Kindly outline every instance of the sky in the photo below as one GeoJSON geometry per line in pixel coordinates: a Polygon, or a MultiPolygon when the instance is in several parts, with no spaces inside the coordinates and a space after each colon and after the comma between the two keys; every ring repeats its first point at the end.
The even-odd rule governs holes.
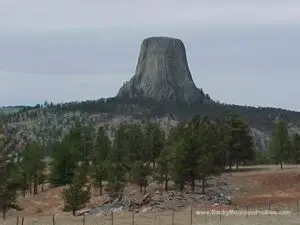
{"type": "Polygon", "coordinates": [[[101,0],[0,0],[0,106],[15,105],[33,105],[47,101],[55,103],[115,96],[123,82],[130,79],[134,74],[140,47],[142,40],[150,36],[167,36],[180,38],[185,44],[190,69],[195,83],[214,99],[225,103],[257,106],[278,107],[300,111],[298,102],[300,78],[300,44],[300,0],[294,0],[180,0],[122,0],[107,1],[101,0]]]}

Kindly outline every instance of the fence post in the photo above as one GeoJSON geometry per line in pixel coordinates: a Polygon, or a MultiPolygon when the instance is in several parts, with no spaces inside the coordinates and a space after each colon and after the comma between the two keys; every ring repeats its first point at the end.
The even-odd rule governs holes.
{"type": "Polygon", "coordinates": [[[207,208],[207,204],[205,204],[205,223],[207,223],[207,212],[208,214],[207,208]]]}
{"type": "Polygon", "coordinates": [[[83,225],[85,225],[85,214],[83,214],[83,220],[82,218],[83,225]]]}
{"type": "Polygon", "coordinates": [[[174,208],[172,211],[172,225],[174,225],[174,208]]]}
{"type": "Polygon", "coordinates": [[[57,224],[55,222],[55,215],[53,213],[52,219],[53,225],[57,224]]]}
{"type": "Polygon", "coordinates": [[[222,220],[221,208],[221,204],[219,204],[219,213],[220,223],[222,220]]]}
{"type": "Polygon", "coordinates": [[[190,224],[192,225],[193,223],[193,219],[192,215],[193,211],[192,205],[191,204],[190,215],[190,224]]]}
{"type": "Polygon", "coordinates": [[[248,207],[249,207],[247,203],[246,210],[246,216],[248,219],[248,207]]]}
{"type": "Polygon", "coordinates": [[[111,224],[113,225],[114,223],[114,215],[112,210],[111,212],[111,224]]]}
{"type": "Polygon", "coordinates": [[[20,224],[19,223],[19,215],[17,218],[16,225],[20,224]]]}
{"type": "Polygon", "coordinates": [[[136,224],[135,223],[135,222],[134,219],[135,221],[134,215],[135,217],[135,212],[133,210],[132,217],[132,225],[136,224]]]}
{"type": "Polygon", "coordinates": [[[157,208],[155,208],[155,212],[154,221],[154,225],[156,225],[157,221],[157,208]]]}
{"type": "Polygon", "coordinates": [[[24,225],[24,217],[22,217],[21,225],[24,225]]]}

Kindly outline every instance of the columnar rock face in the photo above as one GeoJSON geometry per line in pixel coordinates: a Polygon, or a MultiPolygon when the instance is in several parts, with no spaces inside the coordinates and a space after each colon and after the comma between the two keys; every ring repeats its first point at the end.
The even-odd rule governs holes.
{"type": "Polygon", "coordinates": [[[185,48],[183,42],[179,39],[167,37],[149,37],[142,42],[139,56],[135,74],[132,78],[121,87],[116,97],[138,98],[141,97],[154,99],[159,101],[162,100],[167,100],[171,102],[182,101],[189,102],[187,103],[197,102],[208,98],[201,90],[197,88],[193,81],[188,65],[185,48]]]}

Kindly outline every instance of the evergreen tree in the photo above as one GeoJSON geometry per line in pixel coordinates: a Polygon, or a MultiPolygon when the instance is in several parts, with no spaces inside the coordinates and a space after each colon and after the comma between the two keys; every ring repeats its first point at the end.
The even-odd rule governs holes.
{"type": "Polygon", "coordinates": [[[297,133],[296,132],[293,136],[292,143],[293,150],[292,151],[292,159],[293,163],[299,164],[300,162],[300,135],[297,133]]]}
{"type": "Polygon", "coordinates": [[[107,161],[108,155],[111,150],[111,143],[107,135],[106,135],[103,126],[98,129],[94,151],[94,155],[92,167],[92,177],[94,186],[100,190],[100,195],[102,195],[103,185],[103,181],[107,179],[107,161]]]}
{"type": "Polygon", "coordinates": [[[183,153],[185,157],[184,162],[184,167],[186,171],[186,178],[189,183],[190,183],[191,187],[191,191],[194,192],[195,188],[195,184],[196,180],[200,179],[199,168],[199,157],[201,157],[201,152],[202,148],[200,140],[201,136],[200,130],[202,126],[202,122],[199,116],[195,116],[188,124],[186,133],[182,136],[184,136],[185,145],[184,151],[183,153]]]}
{"type": "Polygon", "coordinates": [[[124,143],[124,139],[126,136],[124,138],[125,129],[126,128],[124,125],[120,125],[116,132],[116,133],[112,148],[108,155],[108,180],[107,191],[111,197],[119,197],[123,192],[123,191],[125,184],[126,176],[125,178],[126,172],[126,166],[127,164],[124,159],[126,159],[125,155],[126,153],[122,144],[124,143]]]}
{"type": "Polygon", "coordinates": [[[86,165],[83,165],[83,168],[79,167],[76,171],[72,181],[70,185],[63,190],[62,195],[65,204],[64,209],[66,211],[71,211],[74,217],[76,211],[84,207],[86,203],[90,200],[90,186],[85,185],[87,181],[86,176],[86,165]]]}
{"type": "Polygon", "coordinates": [[[83,161],[87,166],[92,160],[93,156],[93,147],[94,131],[93,127],[89,126],[87,126],[82,128],[80,127],[78,128],[79,130],[82,129],[81,139],[80,141],[81,149],[83,150],[81,153],[81,160],[79,161],[83,161]]]}
{"type": "Polygon", "coordinates": [[[126,153],[124,156],[127,163],[127,171],[130,172],[136,161],[146,161],[147,155],[146,156],[145,141],[146,141],[142,130],[140,125],[134,124],[130,125],[127,125],[125,129],[125,134],[123,135],[127,138],[126,139],[124,143],[123,148],[126,153]]]}
{"type": "Polygon", "coordinates": [[[57,186],[69,184],[72,182],[74,174],[75,169],[80,161],[84,161],[82,154],[84,151],[84,146],[82,143],[82,135],[80,127],[77,126],[71,130],[69,134],[65,136],[61,142],[56,143],[53,150],[52,156],[53,160],[51,164],[51,173],[49,178],[50,182],[53,186],[57,186]]]}
{"type": "Polygon", "coordinates": [[[170,155],[171,153],[171,148],[168,146],[167,146],[160,152],[160,156],[157,159],[157,165],[155,169],[155,172],[154,177],[158,184],[163,184],[164,186],[165,191],[168,191],[168,184],[171,178],[170,179],[171,167],[172,163],[170,155]]]}
{"type": "Polygon", "coordinates": [[[20,186],[20,175],[17,170],[13,167],[11,161],[9,166],[8,164],[7,173],[5,174],[6,180],[7,178],[6,182],[2,183],[0,189],[0,205],[2,212],[2,216],[4,220],[6,217],[6,213],[9,208],[19,209],[19,207],[17,201],[17,192],[20,186]]]}
{"type": "Polygon", "coordinates": [[[44,165],[43,161],[44,157],[44,151],[40,144],[34,141],[30,141],[27,145],[22,155],[23,156],[21,164],[21,168],[23,173],[23,180],[24,182],[22,186],[23,186],[24,192],[28,186],[31,187],[33,183],[33,195],[37,194],[38,184],[40,183],[42,174],[44,173],[44,165]]]}
{"type": "Polygon", "coordinates": [[[2,212],[2,216],[4,220],[6,217],[6,213],[9,208],[16,208],[17,206],[17,191],[19,187],[20,182],[20,178],[17,170],[15,170],[14,162],[12,160],[12,154],[9,153],[9,148],[10,142],[11,140],[4,133],[2,125],[0,125],[0,207],[2,212]]]}
{"type": "Polygon", "coordinates": [[[148,177],[151,173],[150,166],[144,162],[139,160],[135,162],[133,167],[132,170],[132,178],[134,183],[140,186],[140,191],[143,192],[143,187],[144,189],[145,190],[148,185],[148,177]]]}
{"type": "Polygon", "coordinates": [[[170,171],[171,178],[174,183],[182,192],[184,188],[186,183],[187,173],[187,168],[186,163],[187,153],[186,149],[188,148],[185,138],[186,129],[185,124],[181,123],[176,127],[172,129],[171,128],[170,134],[168,140],[170,144],[169,145],[170,153],[171,167],[170,165],[171,173],[170,171]]]}
{"type": "Polygon", "coordinates": [[[220,149],[219,155],[220,157],[218,165],[220,165],[223,171],[224,169],[225,171],[227,164],[228,166],[228,154],[229,150],[228,139],[229,134],[226,122],[218,119],[215,121],[217,132],[218,132],[220,149]]]}
{"type": "MultiPolygon", "coordinates": [[[[209,175],[223,171],[224,165],[224,161],[223,138],[220,131],[219,123],[213,122],[207,118],[202,119],[198,116],[195,116],[192,120],[185,124],[181,124],[174,130],[170,133],[169,140],[171,143],[167,159],[170,160],[171,174],[172,179],[179,188],[183,190],[185,184],[189,183],[191,187],[191,191],[194,192],[196,181],[202,180],[202,191],[205,192],[206,179],[209,175]]],[[[163,167],[166,171],[169,169],[163,167]]]]}
{"type": "Polygon", "coordinates": [[[230,114],[227,118],[225,128],[227,133],[225,135],[225,144],[224,146],[227,150],[227,155],[228,163],[230,170],[234,162],[236,165],[237,170],[240,162],[244,162],[248,160],[253,160],[254,156],[253,138],[251,134],[249,126],[244,122],[241,118],[234,114],[230,114]]]}
{"type": "Polygon", "coordinates": [[[275,126],[273,131],[270,145],[270,150],[272,154],[272,155],[275,159],[277,163],[278,161],[280,164],[281,169],[283,169],[283,162],[286,162],[289,158],[291,154],[291,144],[289,138],[287,126],[283,120],[280,120],[275,123],[275,126]]]}
{"type": "Polygon", "coordinates": [[[149,161],[151,161],[153,165],[153,168],[155,168],[155,161],[160,155],[160,153],[164,147],[165,141],[165,135],[164,131],[160,128],[158,124],[154,123],[148,122],[145,128],[145,137],[147,157],[149,161]]]}
{"type": "Polygon", "coordinates": [[[40,185],[41,185],[41,191],[45,190],[44,189],[44,183],[46,182],[48,177],[46,173],[45,172],[47,171],[45,171],[47,167],[46,168],[46,163],[43,159],[39,165],[37,173],[37,184],[40,185]]]}
{"type": "Polygon", "coordinates": [[[199,128],[199,138],[200,152],[198,162],[200,174],[202,181],[202,192],[205,193],[206,180],[207,176],[217,173],[221,172],[223,168],[223,160],[222,162],[223,152],[220,134],[218,131],[217,124],[212,122],[206,118],[205,118],[201,124],[199,128]]]}
{"type": "Polygon", "coordinates": [[[128,171],[132,181],[136,184],[140,186],[141,190],[146,188],[148,184],[148,176],[150,173],[149,159],[146,147],[146,139],[143,131],[140,125],[134,124],[127,126],[125,130],[126,141],[123,148],[125,153],[124,156],[127,163],[126,167],[128,171]]]}

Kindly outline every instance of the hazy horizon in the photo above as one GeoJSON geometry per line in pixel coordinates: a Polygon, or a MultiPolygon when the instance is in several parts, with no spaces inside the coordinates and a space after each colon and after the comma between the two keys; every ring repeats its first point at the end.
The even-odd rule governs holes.
{"type": "Polygon", "coordinates": [[[229,1],[186,1],[139,1],[131,0],[126,3],[121,2],[115,3],[102,0],[90,0],[84,3],[78,0],[56,0],[40,2],[29,0],[22,2],[15,0],[3,0],[0,4],[0,105],[33,105],[42,103],[46,100],[53,103],[94,99],[114,96],[123,83],[131,78],[134,74],[141,41],[150,36],[167,36],[180,38],[185,44],[189,66],[196,85],[215,100],[231,104],[285,108],[300,111],[296,96],[300,95],[299,78],[300,65],[298,61],[300,57],[300,26],[299,1],[293,0],[283,2],[275,0],[270,3],[255,0],[229,1]]]}

